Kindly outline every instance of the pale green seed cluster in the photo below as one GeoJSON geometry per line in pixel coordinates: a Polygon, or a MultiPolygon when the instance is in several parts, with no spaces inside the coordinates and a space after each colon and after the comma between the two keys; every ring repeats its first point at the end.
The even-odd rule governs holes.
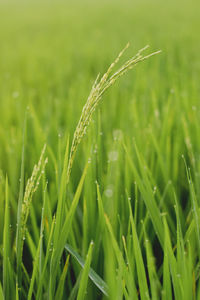
{"type": "Polygon", "coordinates": [[[123,54],[125,50],[129,47],[129,42],[125,48],[121,51],[115,60],[110,66],[107,71],[99,81],[99,74],[93,85],[89,96],[84,106],[77,126],[74,134],[71,147],[67,172],[67,182],[69,179],[74,159],[77,149],[78,145],[81,141],[86,132],[88,126],[90,122],[92,115],[100,101],[102,96],[109,87],[114,84],[116,80],[120,78],[123,75],[129,70],[133,68],[136,64],[152,56],[161,52],[162,51],[157,51],[143,57],[142,52],[148,48],[147,46],[139,50],[138,53],[121,66],[112,76],[110,74],[114,67],[118,62],[120,58],[123,54]]]}
{"type": "Polygon", "coordinates": [[[41,154],[38,164],[34,166],[32,174],[30,178],[28,179],[25,190],[24,197],[22,205],[22,236],[24,239],[25,235],[26,225],[29,213],[31,203],[33,195],[36,191],[39,185],[41,177],[44,172],[45,167],[48,161],[48,158],[44,159],[45,149],[46,151],[46,145],[44,145],[41,154]]]}

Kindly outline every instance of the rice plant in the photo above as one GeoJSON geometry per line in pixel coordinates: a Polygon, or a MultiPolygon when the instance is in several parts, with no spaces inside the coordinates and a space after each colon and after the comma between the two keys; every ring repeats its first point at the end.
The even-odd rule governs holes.
{"type": "Polygon", "coordinates": [[[72,145],[70,150],[69,161],[67,171],[67,180],[69,180],[70,174],[77,149],[78,145],[81,141],[84,135],[91,120],[91,118],[103,95],[110,86],[111,86],[122,76],[129,70],[133,68],[137,64],[152,56],[157,54],[162,51],[157,51],[145,56],[141,53],[149,47],[147,46],[139,50],[138,53],[122,65],[114,74],[110,75],[110,74],[115,66],[116,65],[126,49],[129,47],[129,42],[125,48],[121,51],[115,60],[110,66],[107,71],[99,81],[99,74],[95,81],[85,105],[84,106],[78,124],[74,133],[73,138],[72,145]]]}
{"type": "Polygon", "coordinates": [[[112,299],[126,300],[139,299],[186,300],[200,298],[199,272],[200,268],[199,179],[200,170],[199,157],[200,150],[199,125],[199,55],[198,51],[199,3],[192,3],[174,1],[163,4],[155,0],[135,2],[106,1],[94,2],[87,0],[74,2],[28,3],[0,2],[0,110],[0,299],[53,299],[112,299]],[[146,43],[151,44],[153,48],[162,50],[145,55],[146,46],[129,59],[130,53],[146,43]],[[129,44],[122,50],[111,65],[107,68],[114,55],[128,39],[133,47],[128,49],[129,44]],[[93,80],[99,72],[104,75],[98,75],[92,86],[93,80]]]}

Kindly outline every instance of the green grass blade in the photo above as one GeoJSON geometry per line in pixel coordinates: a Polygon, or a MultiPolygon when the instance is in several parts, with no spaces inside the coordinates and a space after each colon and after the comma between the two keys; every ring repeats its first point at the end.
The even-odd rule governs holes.
{"type": "Polygon", "coordinates": [[[87,254],[85,263],[82,271],[82,275],[80,280],[80,284],[77,297],[77,300],[81,300],[85,299],[87,286],[89,271],[90,271],[90,267],[92,258],[92,252],[94,244],[93,241],[90,244],[89,249],[87,254]]]}
{"type": "Polygon", "coordinates": [[[86,198],[84,198],[83,203],[83,226],[82,224],[83,230],[82,247],[82,253],[83,257],[85,255],[87,251],[88,239],[89,239],[88,234],[88,211],[87,207],[86,198]]]}
{"type": "Polygon", "coordinates": [[[0,300],[4,300],[5,299],[4,296],[2,286],[0,281],[0,300]]]}
{"type": "Polygon", "coordinates": [[[16,285],[16,300],[19,300],[19,290],[17,282],[16,285]]]}
{"type": "Polygon", "coordinates": [[[128,151],[126,146],[124,145],[125,152],[129,161],[130,165],[132,169],[139,189],[143,197],[144,202],[150,215],[152,223],[153,223],[155,231],[159,239],[161,245],[163,248],[163,238],[164,234],[163,229],[163,225],[161,219],[160,212],[154,197],[151,186],[145,171],[144,170],[144,165],[141,161],[141,157],[138,150],[137,149],[136,144],[135,147],[138,159],[140,163],[142,175],[140,176],[134,164],[128,151]]]}
{"type": "Polygon", "coordinates": [[[163,272],[163,285],[162,296],[162,300],[165,300],[172,299],[172,289],[171,280],[169,264],[168,251],[167,246],[167,242],[165,238],[164,255],[163,272]]]}
{"type": "Polygon", "coordinates": [[[65,280],[67,274],[69,262],[70,255],[68,255],[64,266],[63,271],[60,278],[58,285],[58,287],[56,292],[55,299],[62,300],[63,296],[63,292],[64,288],[65,280]]]}
{"type": "Polygon", "coordinates": [[[80,271],[78,277],[76,280],[76,282],[72,289],[70,294],[68,300],[72,300],[76,299],[76,297],[77,295],[80,282],[81,276],[82,275],[80,271]]]}
{"type": "Polygon", "coordinates": [[[45,274],[47,267],[48,262],[51,255],[53,248],[52,250],[53,241],[52,243],[54,229],[55,225],[55,218],[54,216],[52,223],[50,232],[48,242],[46,251],[46,255],[44,261],[43,267],[40,279],[37,289],[36,300],[39,300],[41,297],[42,286],[44,285],[44,280],[45,274]]]}
{"type": "Polygon", "coordinates": [[[137,272],[139,285],[140,291],[141,299],[150,299],[148,287],[144,265],[143,259],[140,246],[139,241],[137,234],[135,225],[132,212],[131,205],[130,201],[128,201],[130,217],[131,226],[132,230],[133,238],[133,242],[134,252],[136,263],[137,272]]]}
{"type": "Polygon", "coordinates": [[[110,221],[107,215],[105,213],[105,219],[108,231],[110,235],[111,239],[111,244],[113,248],[116,255],[116,258],[118,262],[118,265],[122,267],[122,269],[126,269],[126,265],[121,251],[115,237],[110,221]]]}
{"type": "MultiPolygon", "coordinates": [[[[90,268],[88,276],[97,287],[105,296],[108,296],[108,287],[106,283],[102,279],[92,268],[90,268]]],[[[65,248],[76,260],[80,265],[83,269],[84,268],[85,262],[81,256],[68,244],[67,245],[66,243],[65,248]]]]}
{"type": "MultiPolygon", "coordinates": [[[[127,261],[127,264],[129,269],[129,273],[127,285],[128,291],[131,297],[135,299],[138,299],[138,295],[136,287],[135,278],[135,265],[133,265],[135,262],[136,261],[132,259],[132,252],[128,253],[128,251],[125,238],[126,237],[122,236],[122,239],[125,252],[127,261]]],[[[126,297],[125,293],[124,296],[126,297]]],[[[125,288],[124,289],[125,291],[125,288]]]]}
{"type": "Polygon", "coordinates": [[[4,222],[3,241],[3,290],[5,298],[9,299],[10,296],[11,298],[10,291],[10,286],[9,269],[8,262],[9,264],[11,250],[10,247],[11,247],[10,240],[10,230],[9,226],[10,222],[9,207],[9,196],[8,183],[8,179],[6,176],[5,191],[5,209],[4,222]]]}
{"type": "Polygon", "coordinates": [[[61,231],[61,227],[63,222],[63,216],[65,200],[66,189],[67,181],[68,181],[67,176],[68,157],[69,147],[69,137],[68,137],[66,146],[64,160],[63,169],[61,177],[61,181],[59,189],[59,194],[57,207],[56,216],[56,222],[55,226],[54,239],[55,237],[54,243],[57,243],[59,236],[59,232],[61,231]]]}
{"type": "Polygon", "coordinates": [[[68,238],[69,233],[70,235],[71,226],[76,209],[79,201],[83,186],[87,171],[88,165],[89,164],[87,164],[84,170],[78,186],[72,202],[66,217],[63,225],[62,230],[59,234],[59,240],[57,236],[56,238],[58,241],[56,245],[54,245],[54,249],[51,261],[51,267],[50,271],[51,275],[50,280],[50,293],[52,294],[54,290],[54,285],[56,276],[56,272],[58,267],[58,262],[59,262],[63,252],[66,243],[68,238]]]}
{"type": "Polygon", "coordinates": [[[145,225],[143,223],[144,228],[144,232],[145,246],[147,262],[147,266],[149,277],[150,286],[151,290],[151,298],[157,300],[155,299],[159,299],[158,293],[160,289],[161,289],[159,280],[157,276],[155,261],[155,257],[153,255],[152,246],[145,229],[145,225]]]}
{"type": "Polygon", "coordinates": [[[197,244],[199,256],[200,258],[200,218],[199,207],[197,199],[197,196],[195,191],[194,186],[191,175],[190,170],[187,171],[188,180],[190,188],[191,198],[192,206],[192,210],[194,217],[195,227],[197,242],[197,244]]]}
{"type": "Polygon", "coordinates": [[[183,155],[182,156],[182,157],[184,161],[186,171],[187,179],[189,184],[189,188],[191,197],[192,210],[194,217],[193,222],[194,222],[196,234],[198,251],[198,252],[200,256],[200,220],[200,214],[199,207],[197,199],[197,196],[195,191],[193,182],[190,169],[187,166],[186,161],[183,155]]]}
{"type": "Polygon", "coordinates": [[[104,211],[103,205],[102,198],[99,187],[99,185],[96,181],[97,192],[97,196],[98,212],[98,219],[96,228],[95,239],[94,241],[95,245],[93,259],[93,263],[96,265],[98,263],[99,251],[101,246],[102,238],[104,231],[105,226],[104,211]]]}
{"type": "MultiPolygon", "coordinates": [[[[116,270],[109,270],[109,274],[114,273],[113,276],[115,275],[116,276],[119,282],[116,286],[115,280],[112,285],[112,289],[118,289],[117,292],[121,294],[125,287],[124,285],[128,285],[128,282],[126,282],[128,279],[129,275],[129,271],[128,269],[121,250],[116,240],[116,238],[114,234],[114,232],[109,219],[105,213],[105,221],[108,231],[109,235],[108,242],[109,240],[108,245],[110,254],[112,253],[112,249],[114,253],[118,264],[118,275],[116,275],[116,270]]],[[[108,262],[113,266],[115,265],[114,258],[113,259],[113,260],[108,262]]],[[[133,289],[134,291],[134,286],[133,289]]]]}
{"type": "Polygon", "coordinates": [[[168,256],[169,263],[170,267],[170,271],[172,279],[174,293],[176,299],[183,299],[183,289],[181,281],[181,274],[178,273],[177,264],[176,258],[175,258],[171,244],[170,236],[169,233],[169,229],[165,218],[164,217],[164,222],[166,245],[168,256]]]}
{"type": "Polygon", "coordinates": [[[35,259],[33,265],[33,270],[31,279],[30,284],[29,290],[28,293],[28,298],[26,299],[31,300],[32,298],[34,285],[37,274],[38,272],[39,274],[39,259],[40,249],[42,240],[42,236],[41,234],[39,241],[36,253],[35,259]]]}

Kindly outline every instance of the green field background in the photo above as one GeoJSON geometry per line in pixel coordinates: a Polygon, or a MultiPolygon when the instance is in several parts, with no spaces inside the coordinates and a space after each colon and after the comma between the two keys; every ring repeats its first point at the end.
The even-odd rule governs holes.
{"type": "MultiPolygon", "coordinates": [[[[9,184],[12,262],[14,271],[15,238],[24,122],[26,115],[27,129],[25,147],[25,184],[30,176],[34,165],[38,161],[43,146],[46,142],[48,160],[45,177],[48,181],[49,225],[56,210],[67,137],[71,142],[75,128],[96,76],[105,72],[110,64],[129,41],[130,46],[121,59],[122,63],[146,45],[151,45],[147,52],[162,50],[159,54],[138,65],[121,79],[105,95],[78,150],[73,167],[67,195],[68,201],[72,200],[87,160],[91,161],[85,181],[84,188],[73,222],[73,228],[68,242],[85,259],[91,239],[95,241],[99,248],[93,255],[91,266],[110,285],[110,299],[134,299],[123,296],[123,281],[118,278],[117,263],[111,260],[116,250],[108,250],[109,237],[97,238],[97,222],[100,218],[98,211],[96,186],[98,182],[105,212],[108,216],[119,248],[123,252],[122,234],[128,239],[130,228],[127,198],[131,198],[131,205],[134,214],[137,200],[137,216],[135,222],[146,272],[145,238],[141,220],[146,220],[146,232],[150,239],[158,277],[162,285],[162,267],[164,253],[144,200],[143,184],[147,192],[150,185],[161,215],[166,215],[173,249],[177,246],[177,224],[174,206],[176,196],[180,210],[180,220],[183,236],[190,240],[193,281],[189,282],[187,288],[183,280],[180,294],[174,295],[193,295],[194,299],[200,297],[198,273],[199,259],[198,237],[199,207],[196,215],[192,213],[199,204],[200,188],[200,42],[200,1],[128,1],[97,1],[74,1],[0,1],[0,232],[1,258],[3,251],[3,241],[5,190],[6,176],[9,184]],[[190,190],[186,169],[189,168],[195,191],[190,190]],[[192,233],[188,232],[193,219],[198,229],[192,233]],[[143,172],[148,176],[148,184],[145,178],[143,172]],[[120,281],[116,285],[115,277],[120,281]]],[[[32,202],[28,228],[34,246],[38,246],[43,187],[39,187],[32,202]]],[[[72,258],[64,295],[69,295],[81,269],[72,258]]],[[[31,277],[33,253],[30,241],[25,243],[24,262],[27,272],[31,277]]],[[[89,282],[86,299],[101,299],[102,295],[93,283],[89,282]]],[[[162,289],[157,287],[158,299],[162,289]]],[[[27,288],[25,285],[22,300],[26,294],[27,288]]],[[[138,276],[137,271],[134,276],[136,285],[138,276]]],[[[0,258],[0,269],[4,267],[0,258]]],[[[137,290],[140,295],[141,286],[137,290]]]]}

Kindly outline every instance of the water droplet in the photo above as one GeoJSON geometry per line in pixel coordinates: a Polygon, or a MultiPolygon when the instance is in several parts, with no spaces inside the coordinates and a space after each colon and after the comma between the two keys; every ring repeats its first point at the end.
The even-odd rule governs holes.
{"type": "Polygon", "coordinates": [[[173,88],[171,88],[170,91],[171,94],[175,94],[173,93],[175,92],[173,88]]]}
{"type": "Polygon", "coordinates": [[[123,134],[122,130],[119,129],[115,129],[113,132],[113,137],[115,141],[119,140],[118,141],[122,139],[123,135],[123,134]]]}
{"type": "Polygon", "coordinates": [[[104,190],[105,195],[107,198],[111,198],[113,195],[113,187],[111,184],[110,187],[109,185],[105,191],[104,190]]]}
{"type": "Polygon", "coordinates": [[[157,108],[154,112],[155,117],[158,118],[160,114],[158,109],[157,108]]]}
{"type": "Polygon", "coordinates": [[[12,95],[13,98],[18,98],[19,96],[19,92],[18,91],[14,91],[12,95]]]}
{"type": "Polygon", "coordinates": [[[118,159],[118,152],[116,151],[110,151],[108,154],[109,161],[117,161],[118,159]]]}

